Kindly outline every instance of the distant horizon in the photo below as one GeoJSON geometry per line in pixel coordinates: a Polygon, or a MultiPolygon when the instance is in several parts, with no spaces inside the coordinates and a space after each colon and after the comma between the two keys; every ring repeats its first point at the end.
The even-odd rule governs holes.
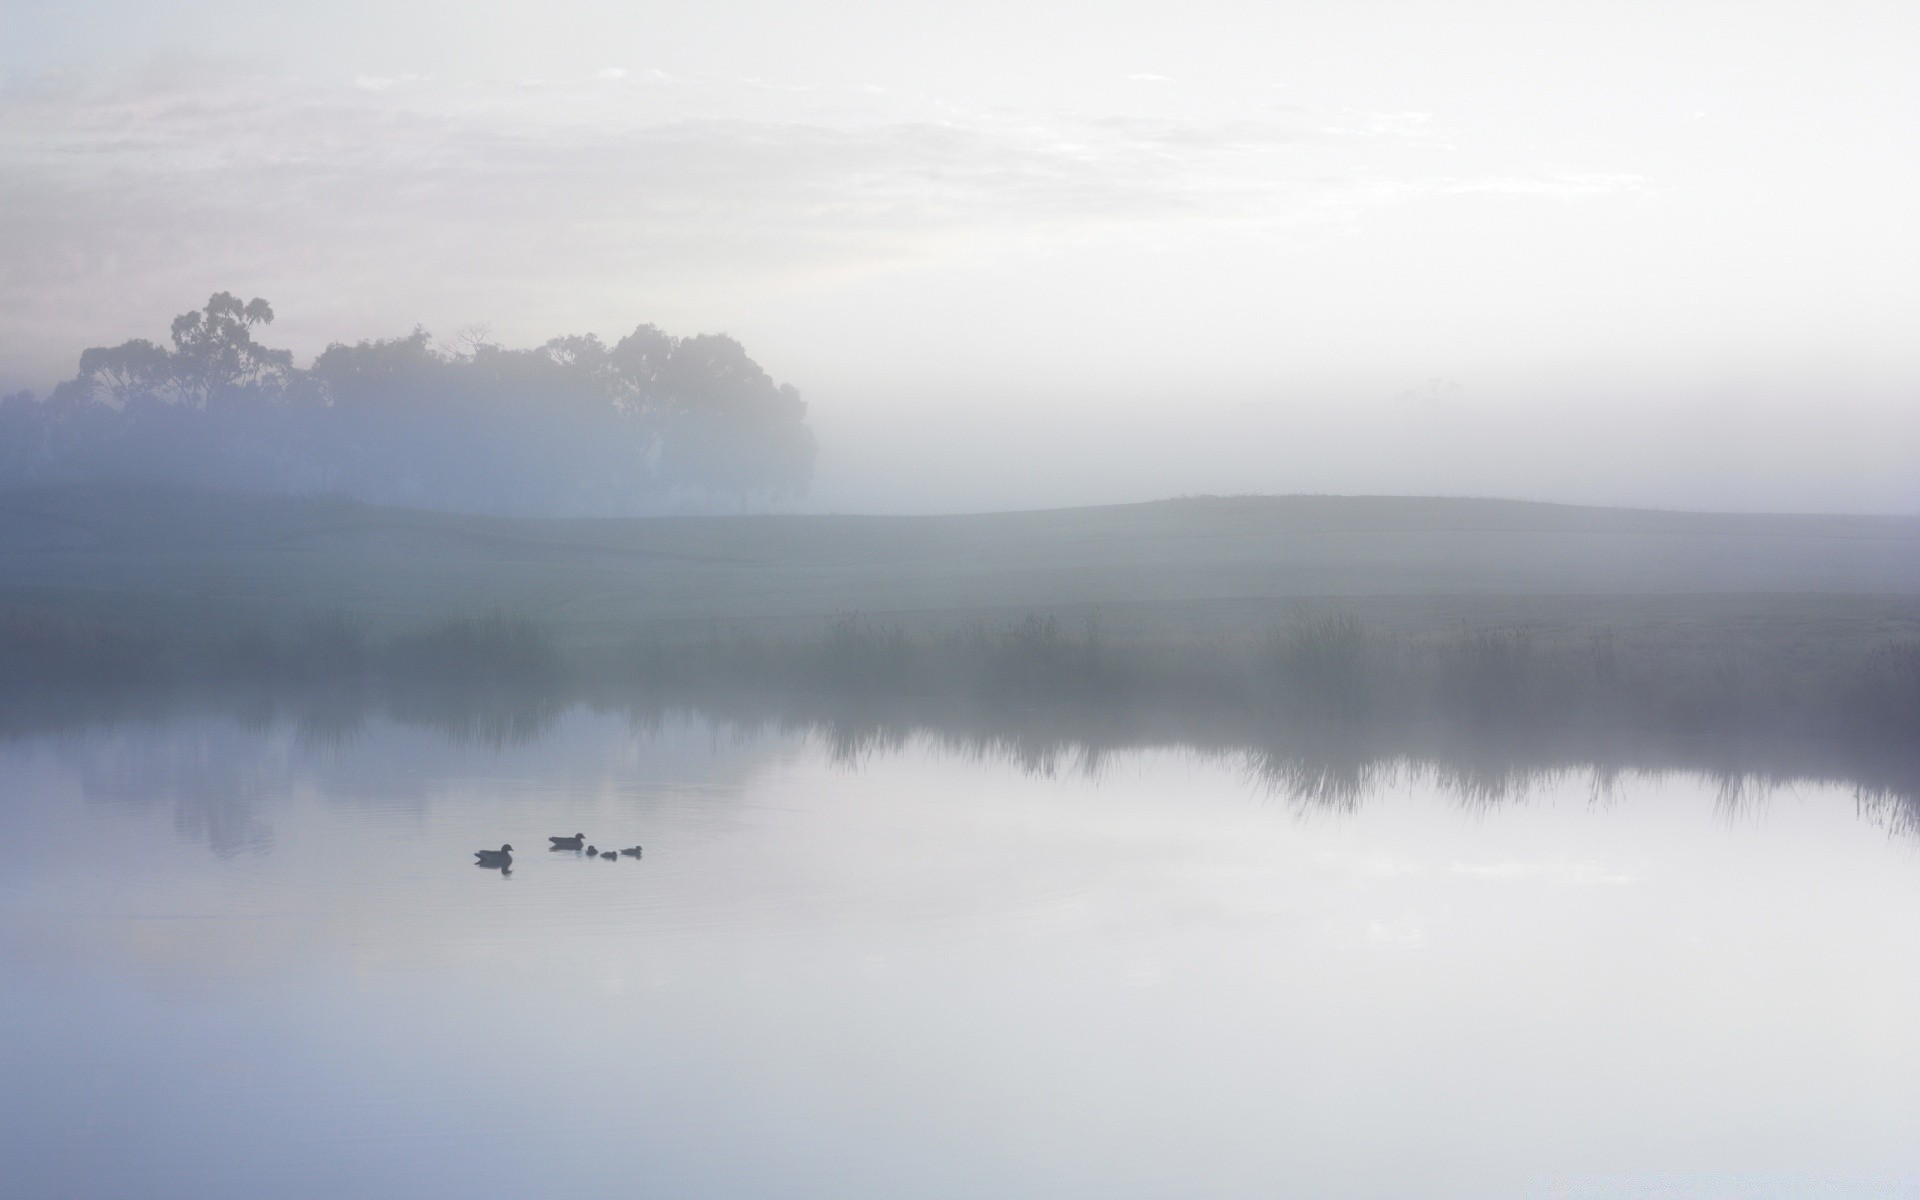
{"type": "Polygon", "coordinates": [[[899,510],[817,508],[791,505],[736,511],[672,511],[643,514],[547,515],[488,511],[371,501],[338,491],[284,492],[126,479],[122,481],[66,481],[0,488],[0,497],[65,492],[169,492],[241,498],[264,497],[291,503],[342,502],[367,507],[449,516],[518,521],[593,522],[762,518],[935,518],[1015,515],[1142,507],[1190,503],[1313,500],[1423,502],[1501,505],[1660,515],[1774,518],[1823,518],[1908,521],[1920,519],[1920,511],[1864,511],[1804,509],[1690,508],[1640,504],[1604,504],[1510,495],[1370,492],[1282,492],[1188,493],[1115,500],[1014,507],[899,510]]]}
{"type": "MultiPolygon", "coordinates": [[[[1824,407],[1761,391],[1739,420],[1695,411],[1598,375],[1581,406],[1565,411],[1514,404],[1514,397],[1477,397],[1454,380],[1436,379],[1383,400],[1326,389],[1321,402],[1252,398],[1188,410],[1138,403],[1089,414],[1085,395],[1066,392],[1053,407],[1028,403],[1011,412],[979,406],[963,395],[929,396],[916,407],[859,413],[797,379],[820,445],[812,488],[779,507],[784,511],[860,513],[966,513],[1104,506],[1196,495],[1331,495],[1509,499],[1574,506],[1704,512],[1906,515],[1920,513],[1920,474],[1909,446],[1920,445],[1920,403],[1891,391],[1872,403],[1824,407]],[[1685,438],[1664,441],[1641,431],[1689,429],[1685,438]],[[1781,457],[1783,444],[1797,444],[1803,452],[1781,457]]],[[[110,346],[132,337],[164,342],[165,320],[136,329],[100,332],[89,344],[110,346]]],[[[453,347],[502,341],[479,327],[426,344],[453,347]]],[[[285,345],[285,308],[260,332],[263,345],[285,345]]],[[[316,362],[319,354],[297,349],[293,362],[316,362]]],[[[792,378],[770,362],[774,378],[792,378]]],[[[330,337],[332,348],[356,344],[330,337]]]]}

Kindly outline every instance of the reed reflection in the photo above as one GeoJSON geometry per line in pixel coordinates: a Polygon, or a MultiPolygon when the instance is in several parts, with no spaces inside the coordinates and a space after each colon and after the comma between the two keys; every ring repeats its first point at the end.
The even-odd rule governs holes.
{"type": "MultiPolygon", "coordinates": [[[[645,748],[669,724],[692,722],[748,759],[786,740],[812,741],[831,761],[850,769],[921,746],[968,759],[1001,763],[1029,775],[1099,774],[1115,756],[1141,751],[1182,751],[1241,769],[1251,791],[1315,812],[1353,812],[1380,790],[1411,778],[1424,779],[1470,808],[1523,803],[1532,792],[1573,775],[1589,777],[1597,799],[1626,775],[1684,774],[1713,780],[1723,809],[1735,813],[1779,787],[1800,783],[1840,784],[1856,791],[1861,815],[1905,836],[1920,830],[1920,749],[1904,741],[1781,737],[1734,727],[1720,736],[1683,735],[1648,722],[1490,721],[1482,710],[1410,720],[1345,706],[1320,714],[1106,697],[1009,705],[925,701],[880,707],[862,698],[746,691],[689,697],[601,690],[589,695],[413,694],[400,704],[371,691],[358,696],[246,693],[179,695],[131,714],[123,698],[104,694],[97,709],[68,701],[56,716],[3,730],[14,739],[52,735],[90,801],[138,809],[167,808],[180,835],[224,856],[272,849],[272,799],[302,781],[333,800],[387,806],[425,804],[419,793],[397,798],[387,773],[402,767],[389,747],[367,743],[376,724],[410,731],[408,774],[447,781],[472,775],[471,753],[538,750],[557,737],[569,713],[618,716],[625,742],[645,748]]],[[[510,873],[510,862],[476,864],[510,873]]]]}

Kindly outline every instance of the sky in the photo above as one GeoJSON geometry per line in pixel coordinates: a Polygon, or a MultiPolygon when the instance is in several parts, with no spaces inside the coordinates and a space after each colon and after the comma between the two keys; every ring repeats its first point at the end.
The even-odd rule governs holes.
{"type": "Polygon", "coordinates": [[[809,509],[928,511],[1112,502],[1194,493],[1307,492],[1475,495],[1720,509],[1920,512],[1920,192],[1920,8],[1911,4],[1141,3],[602,3],[387,0],[320,5],[0,1],[0,389],[48,388],[87,346],[164,335],[169,320],[219,290],[267,297],[280,315],[267,340],[310,356],[330,342],[427,330],[530,345],[562,332],[725,331],[808,399],[822,454],[809,509]]]}

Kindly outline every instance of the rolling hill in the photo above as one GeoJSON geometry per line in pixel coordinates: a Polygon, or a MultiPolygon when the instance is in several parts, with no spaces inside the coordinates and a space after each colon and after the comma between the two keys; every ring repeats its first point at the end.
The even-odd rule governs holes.
{"type": "Polygon", "coordinates": [[[347,501],[136,488],[64,488],[0,493],[0,609],[62,615],[183,635],[276,624],[310,613],[349,613],[377,628],[398,628],[453,613],[513,612],[542,620],[573,646],[613,644],[640,632],[673,638],[739,630],[799,634],[850,612],[926,630],[1038,611],[1097,621],[1104,633],[1161,640],[1260,637],[1301,613],[1338,607],[1376,626],[1415,633],[1519,625],[1548,635],[1621,627],[1853,640],[1920,633],[1920,518],[1696,513],[1592,508],[1493,500],[1315,496],[1181,499],[1119,506],[951,516],[730,516],[587,520],[504,519],[378,507],[347,501]]]}

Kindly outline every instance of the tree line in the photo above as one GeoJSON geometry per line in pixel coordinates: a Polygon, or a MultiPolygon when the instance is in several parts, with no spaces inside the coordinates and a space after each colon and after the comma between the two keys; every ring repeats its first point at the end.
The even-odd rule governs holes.
{"type": "Polygon", "coordinates": [[[142,339],[83,351],[76,374],[42,399],[24,392],[0,398],[0,487],[53,483],[176,483],[288,493],[343,493],[372,502],[472,511],[536,514],[613,514],[759,502],[803,493],[810,480],[816,447],[798,390],[775,381],[725,334],[676,337],[644,324],[610,346],[593,334],[556,337],[534,348],[512,349],[475,337],[458,349],[442,348],[421,328],[403,337],[330,345],[303,370],[286,351],[255,340],[275,317],[270,303],[222,292],[172,322],[169,346],[142,339]]]}

